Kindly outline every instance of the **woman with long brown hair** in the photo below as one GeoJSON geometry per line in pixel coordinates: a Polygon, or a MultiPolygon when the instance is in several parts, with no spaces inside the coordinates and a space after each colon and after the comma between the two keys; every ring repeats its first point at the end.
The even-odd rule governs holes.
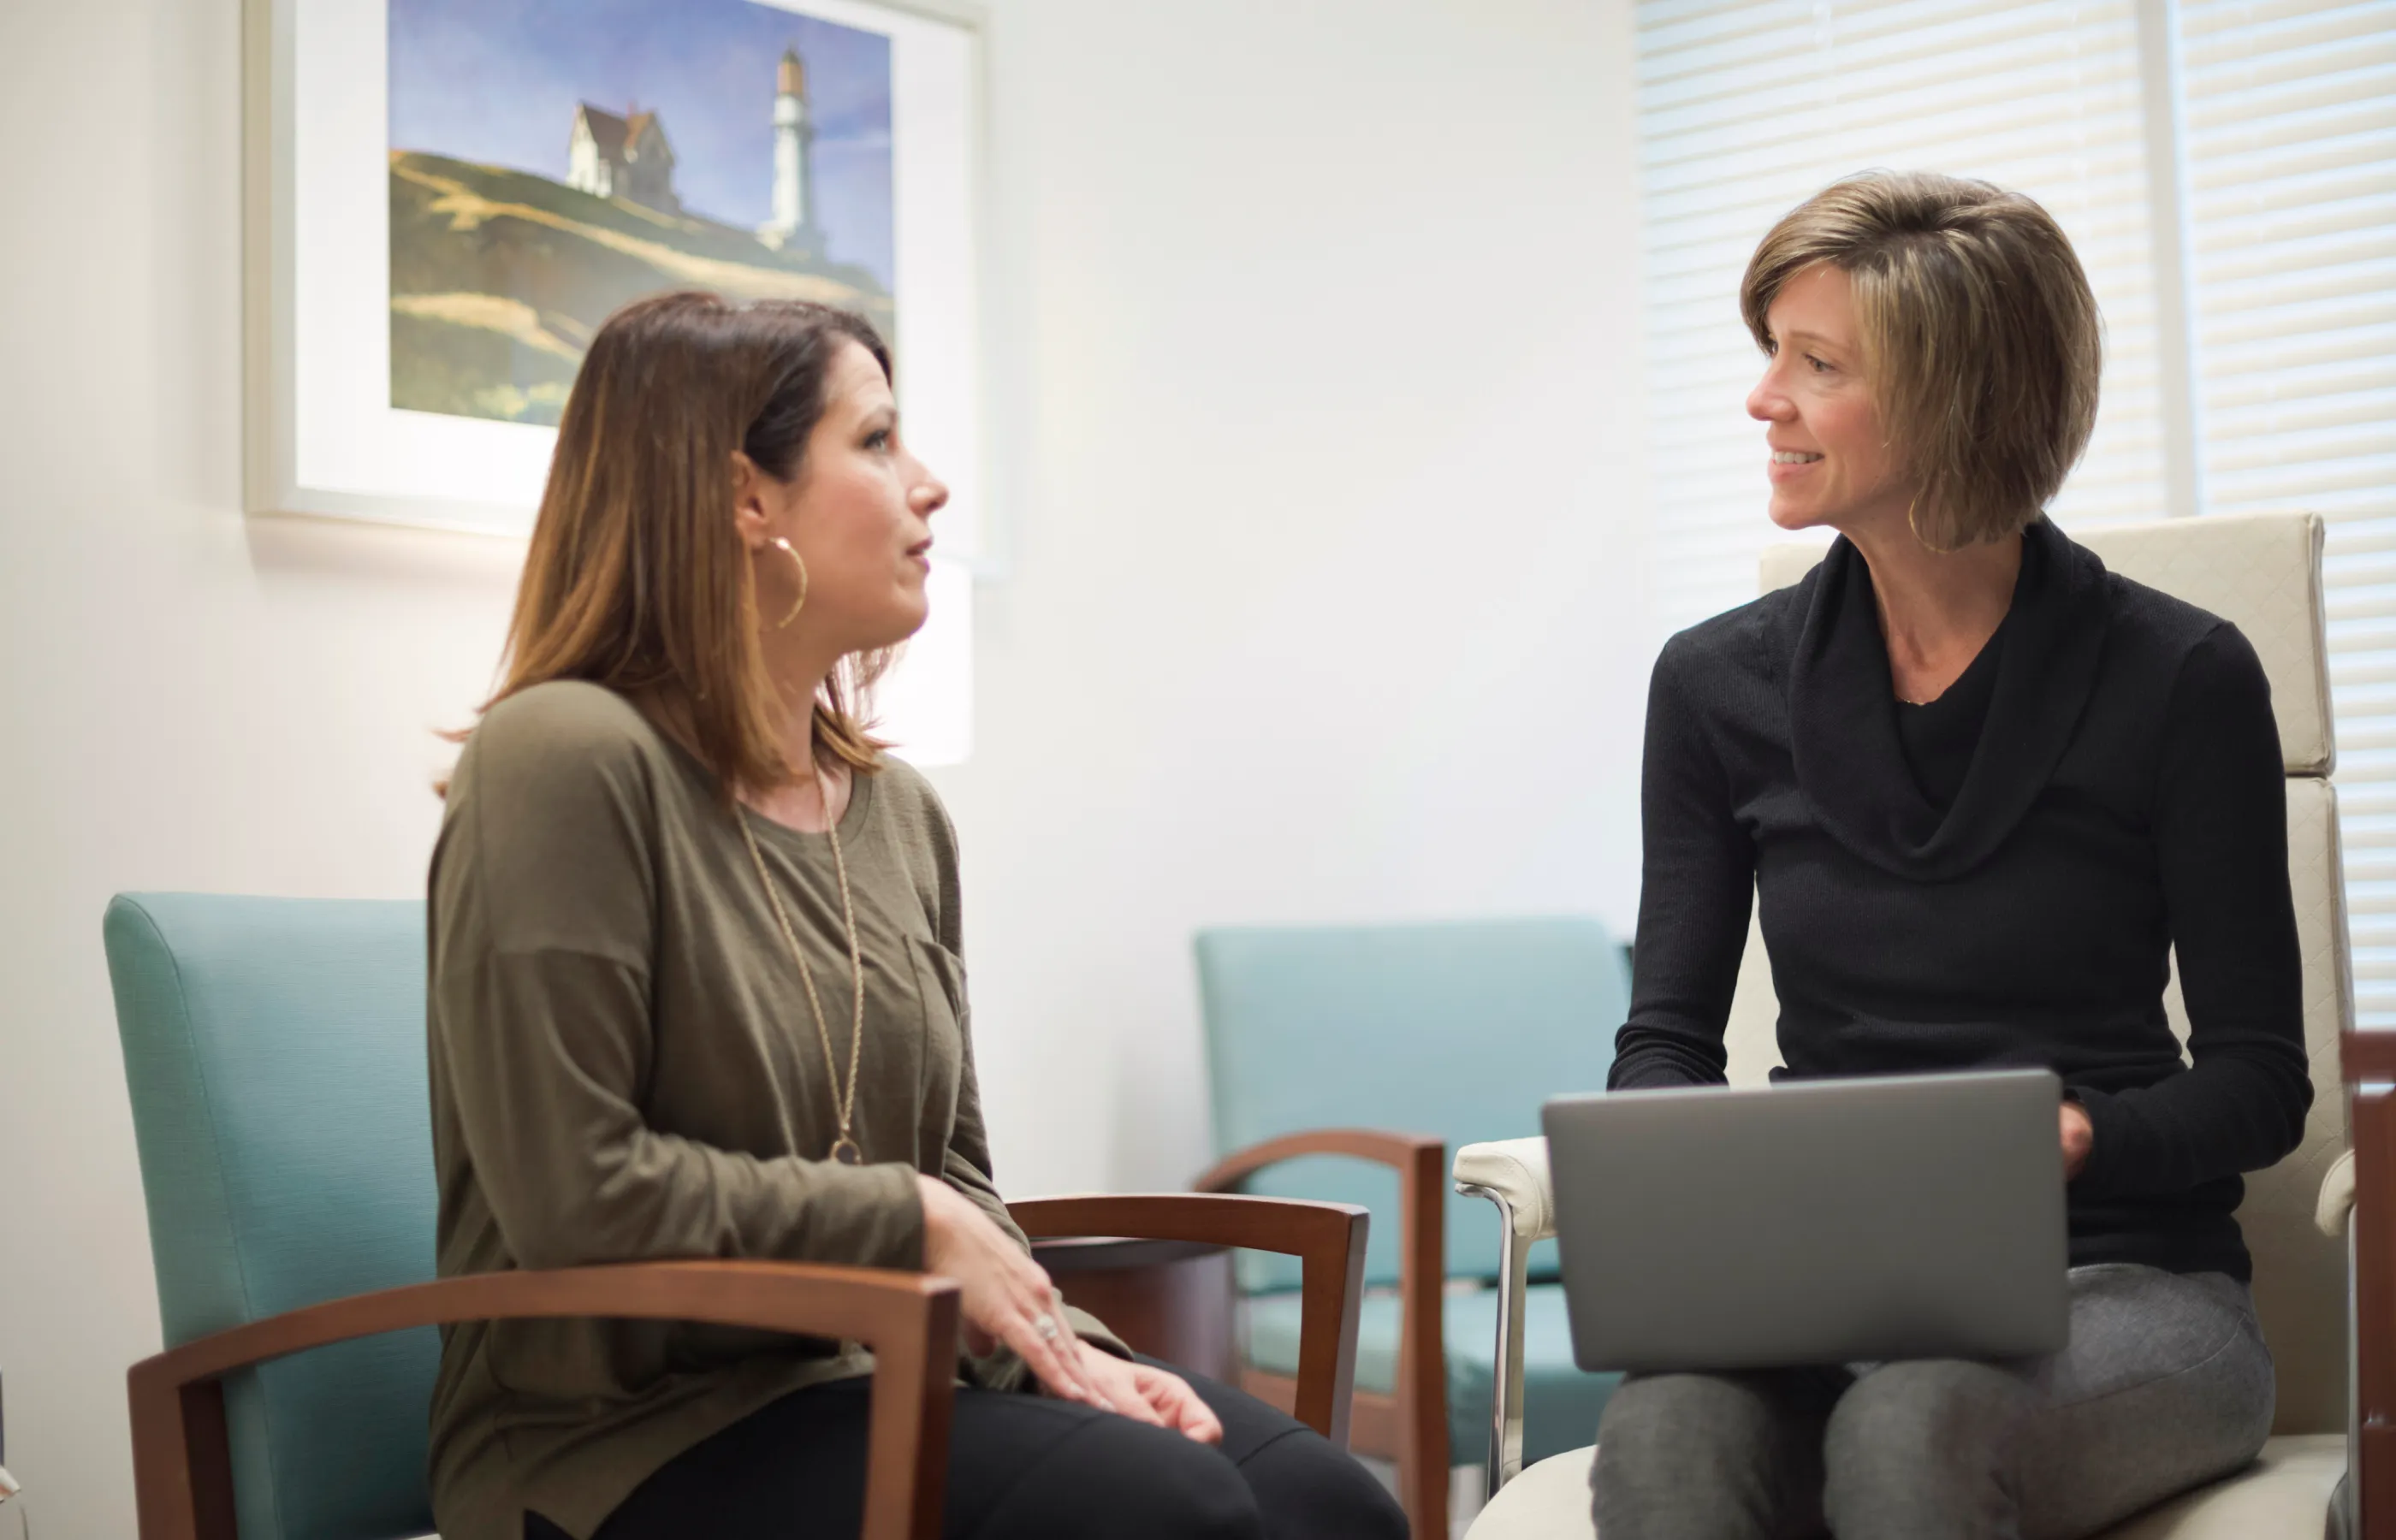
{"type": "MultiPolygon", "coordinates": [[[[954,1411],[945,1532],[952,1536],[1391,1536],[1405,1532],[1396,1506],[1362,1468],[1302,1426],[1234,1391],[1134,1358],[1095,1321],[1062,1308],[994,1187],[968,1036],[954,833],[930,787],[867,733],[858,695],[925,617],[930,520],[948,494],[900,439],[887,351],[865,322],[824,307],[673,294],[628,306],[596,335],[567,406],[511,628],[507,674],[456,767],[431,875],[430,1044],[442,1274],[681,1257],[752,1257],[926,1268],[957,1280],[969,1332],[954,1411]]],[[[855,1347],[662,1322],[571,1321],[475,1323],[448,1329],[432,1418],[434,1509],[447,1540],[854,1535],[860,1517],[870,1360],[855,1347]]]]}

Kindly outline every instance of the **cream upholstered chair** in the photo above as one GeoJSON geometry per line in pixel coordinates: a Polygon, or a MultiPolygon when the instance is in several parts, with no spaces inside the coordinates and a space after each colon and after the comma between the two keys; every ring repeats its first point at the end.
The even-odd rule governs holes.
{"type": "MultiPolygon", "coordinates": [[[[2331,1513],[2350,1454],[2349,1248],[2338,1239],[2354,1188],[2338,1049],[2352,1022],[2351,983],[2335,795],[2328,779],[2334,758],[2320,575],[2323,526],[2315,515],[2209,517],[2093,530],[2075,536],[2115,571],[2202,606],[2236,623],[2257,650],[2270,682],[2286,768],[2290,870],[2304,957],[2306,1033],[2316,1094],[2301,1146],[2275,1167],[2250,1176],[2239,1217],[2255,1257],[2255,1296],[2279,1374],[2275,1433],[2254,1467],[2126,1520],[2104,1540],[2309,1540],[2353,1532],[2349,1515],[2331,1513]]],[[[1520,1391],[1507,1372],[1509,1314],[1500,1310],[1499,1371],[1493,1405],[1492,1499],[1471,1529],[1471,1540],[1564,1540],[1593,1534],[1587,1479],[1592,1450],[1581,1449],[1520,1469],[1520,1391]]],[[[1523,1139],[1462,1148],[1453,1168],[1459,1188],[1496,1201],[1511,1234],[1501,1287],[1520,1291],[1520,1259],[1532,1241],[1553,1232],[1545,1140],[1523,1139]]],[[[1725,1039],[1733,1084],[1760,1084],[1778,1060],[1770,965],[1752,925],[1725,1039]]],[[[1785,544],[1765,551],[1762,578],[1765,592],[1800,580],[1822,554],[1818,546],[1785,544]]],[[[2175,983],[2165,1003],[2184,1041],[2187,1026],[2175,983]]]]}

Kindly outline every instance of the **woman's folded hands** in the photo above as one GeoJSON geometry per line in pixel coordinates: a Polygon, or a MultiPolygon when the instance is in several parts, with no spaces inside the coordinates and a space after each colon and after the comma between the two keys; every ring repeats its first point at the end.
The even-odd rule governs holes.
{"type": "Polygon", "coordinates": [[[976,1204],[938,1178],[917,1175],[925,1221],[925,1268],[958,1282],[969,1348],[978,1355],[1002,1343],[1017,1351],[1045,1393],[1180,1431],[1197,1441],[1215,1443],[1222,1436],[1219,1422],[1185,1381],[1165,1371],[1116,1357],[1079,1341],[1048,1275],[976,1204]]]}

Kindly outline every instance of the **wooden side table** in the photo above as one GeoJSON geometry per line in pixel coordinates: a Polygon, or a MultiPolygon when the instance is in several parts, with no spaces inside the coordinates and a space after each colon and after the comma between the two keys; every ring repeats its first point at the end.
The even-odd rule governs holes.
{"type": "Polygon", "coordinates": [[[1098,1318],[1134,1350],[1228,1385],[1237,1385],[1231,1253],[1223,1247],[1172,1241],[1074,1238],[1034,1241],[1032,1253],[1070,1303],[1098,1318]]]}

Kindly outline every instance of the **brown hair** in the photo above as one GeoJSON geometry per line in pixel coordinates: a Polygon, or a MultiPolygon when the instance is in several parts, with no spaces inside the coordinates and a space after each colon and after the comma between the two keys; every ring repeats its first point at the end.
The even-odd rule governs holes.
{"type": "Polygon", "coordinates": [[[1741,313],[1760,346],[1772,347],[1765,317],[1773,300],[1792,275],[1825,261],[1851,275],[1868,376],[1885,429],[1916,482],[1913,531],[1926,546],[1942,551],[2009,538],[2036,520],[2086,447],[2096,412],[2101,358],[2101,325],[2086,275],[2060,227],[2035,200],[1981,182],[1930,173],[1873,172],[1836,182],[1776,223],[1751,258],[1740,288],[1741,313]]]}
{"type": "MultiPolygon", "coordinates": [[[[588,681],[663,704],[676,735],[719,777],[728,798],[737,787],[771,788],[799,773],[783,755],[776,728],[786,709],[764,658],[749,551],[737,534],[732,499],[734,452],[742,451],[763,471],[785,482],[799,472],[808,438],[825,412],[828,366],[846,343],[863,345],[890,375],[889,351],[864,319],[820,304],[785,300],[730,305],[712,294],[681,291],[646,298],[619,310],[595,334],[566,405],[507,639],[505,679],[484,710],[527,687],[561,678],[588,681]]],[[[817,758],[872,774],[882,747],[859,719],[862,697],[896,654],[885,650],[847,657],[814,691],[813,715],[817,758]]]]}

